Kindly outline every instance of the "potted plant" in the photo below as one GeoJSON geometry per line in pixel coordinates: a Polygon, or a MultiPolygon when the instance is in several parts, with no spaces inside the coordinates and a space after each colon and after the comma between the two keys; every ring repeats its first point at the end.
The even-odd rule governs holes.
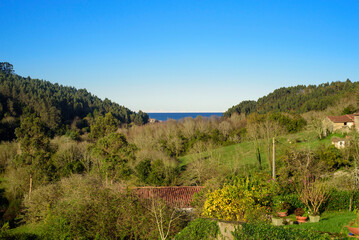
{"type": "Polygon", "coordinates": [[[294,212],[295,215],[298,223],[304,223],[306,222],[308,217],[304,215],[308,215],[307,214],[305,210],[301,208],[297,208],[294,212]]]}
{"type": "Polygon", "coordinates": [[[348,229],[350,233],[356,236],[358,236],[359,234],[359,210],[357,209],[355,209],[354,212],[356,215],[356,219],[355,219],[351,222],[350,222],[349,226],[347,226],[348,229]]]}
{"type": "Polygon", "coordinates": [[[277,215],[280,217],[286,217],[288,214],[288,210],[289,210],[291,206],[288,202],[282,201],[278,201],[278,202],[275,207],[277,212],[277,215]]]}
{"type": "Polygon", "coordinates": [[[302,185],[298,190],[299,196],[300,196],[300,200],[304,203],[309,210],[309,217],[311,222],[319,222],[320,219],[319,210],[322,204],[328,199],[329,195],[327,185],[326,185],[321,181],[313,177],[307,176],[309,177],[306,177],[302,185]]]}

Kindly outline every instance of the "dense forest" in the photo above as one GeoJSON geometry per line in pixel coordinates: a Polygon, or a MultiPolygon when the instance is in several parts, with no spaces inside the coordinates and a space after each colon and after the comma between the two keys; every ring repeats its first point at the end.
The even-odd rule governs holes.
{"type": "Polygon", "coordinates": [[[224,116],[228,117],[235,113],[241,114],[242,113],[249,114],[255,112],[259,113],[276,112],[304,113],[310,111],[320,111],[324,110],[330,106],[333,106],[338,100],[346,95],[350,94],[354,95],[359,88],[359,82],[352,82],[348,79],[344,82],[336,82],[320,84],[319,86],[313,85],[306,86],[304,85],[300,85],[292,87],[285,87],[277,89],[268,95],[258,99],[258,101],[244,101],[228,109],[224,114],[224,116]]]}
{"type": "Polygon", "coordinates": [[[111,113],[114,118],[118,121],[118,124],[129,124],[133,123],[139,125],[147,123],[148,119],[148,115],[140,111],[136,113],[107,99],[103,100],[91,94],[85,89],[78,89],[57,84],[53,84],[47,81],[22,77],[14,73],[13,66],[4,62],[0,64],[0,130],[0,140],[11,140],[15,138],[14,129],[19,127],[21,118],[29,114],[34,114],[40,118],[51,136],[56,134],[60,135],[72,126],[73,129],[85,131],[89,131],[90,124],[95,121],[98,117],[103,116],[107,113],[111,113]]]}

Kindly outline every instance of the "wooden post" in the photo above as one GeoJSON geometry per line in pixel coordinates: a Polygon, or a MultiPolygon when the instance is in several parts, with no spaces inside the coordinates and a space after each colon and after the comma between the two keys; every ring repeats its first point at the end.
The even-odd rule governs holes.
{"type": "Polygon", "coordinates": [[[32,191],[32,175],[30,175],[30,179],[29,188],[29,198],[32,191]]]}
{"type": "Polygon", "coordinates": [[[105,184],[107,188],[108,186],[108,173],[106,171],[106,175],[105,184]]]}
{"type": "Polygon", "coordinates": [[[275,165],[275,139],[273,136],[273,155],[272,170],[272,178],[274,179],[276,178],[275,165]]]}

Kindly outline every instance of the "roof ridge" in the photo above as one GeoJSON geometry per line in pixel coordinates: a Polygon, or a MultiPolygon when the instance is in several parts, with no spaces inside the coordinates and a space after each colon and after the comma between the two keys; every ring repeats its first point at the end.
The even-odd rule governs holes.
{"type": "Polygon", "coordinates": [[[136,187],[128,187],[131,188],[144,188],[142,189],[149,188],[204,188],[204,186],[144,186],[140,187],[134,186],[136,187]]]}

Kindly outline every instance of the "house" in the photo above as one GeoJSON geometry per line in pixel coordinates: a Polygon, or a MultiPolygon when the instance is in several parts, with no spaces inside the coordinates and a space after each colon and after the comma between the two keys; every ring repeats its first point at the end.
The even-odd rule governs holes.
{"type": "Polygon", "coordinates": [[[162,122],[158,120],[153,118],[149,118],[148,122],[151,123],[153,123],[162,122]]]}
{"type": "Polygon", "coordinates": [[[348,139],[333,137],[332,139],[332,143],[336,148],[341,149],[346,147],[347,144],[348,146],[349,141],[348,143],[348,139]]]}
{"type": "Polygon", "coordinates": [[[359,130],[359,113],[354,113],[356,114],[350,114],[339,116],[328,116],[323,120],[323,124],[328,131],[332,132],[338,130],[342,130],[347,131],[353,127],[357,130],[359,130]]]}

